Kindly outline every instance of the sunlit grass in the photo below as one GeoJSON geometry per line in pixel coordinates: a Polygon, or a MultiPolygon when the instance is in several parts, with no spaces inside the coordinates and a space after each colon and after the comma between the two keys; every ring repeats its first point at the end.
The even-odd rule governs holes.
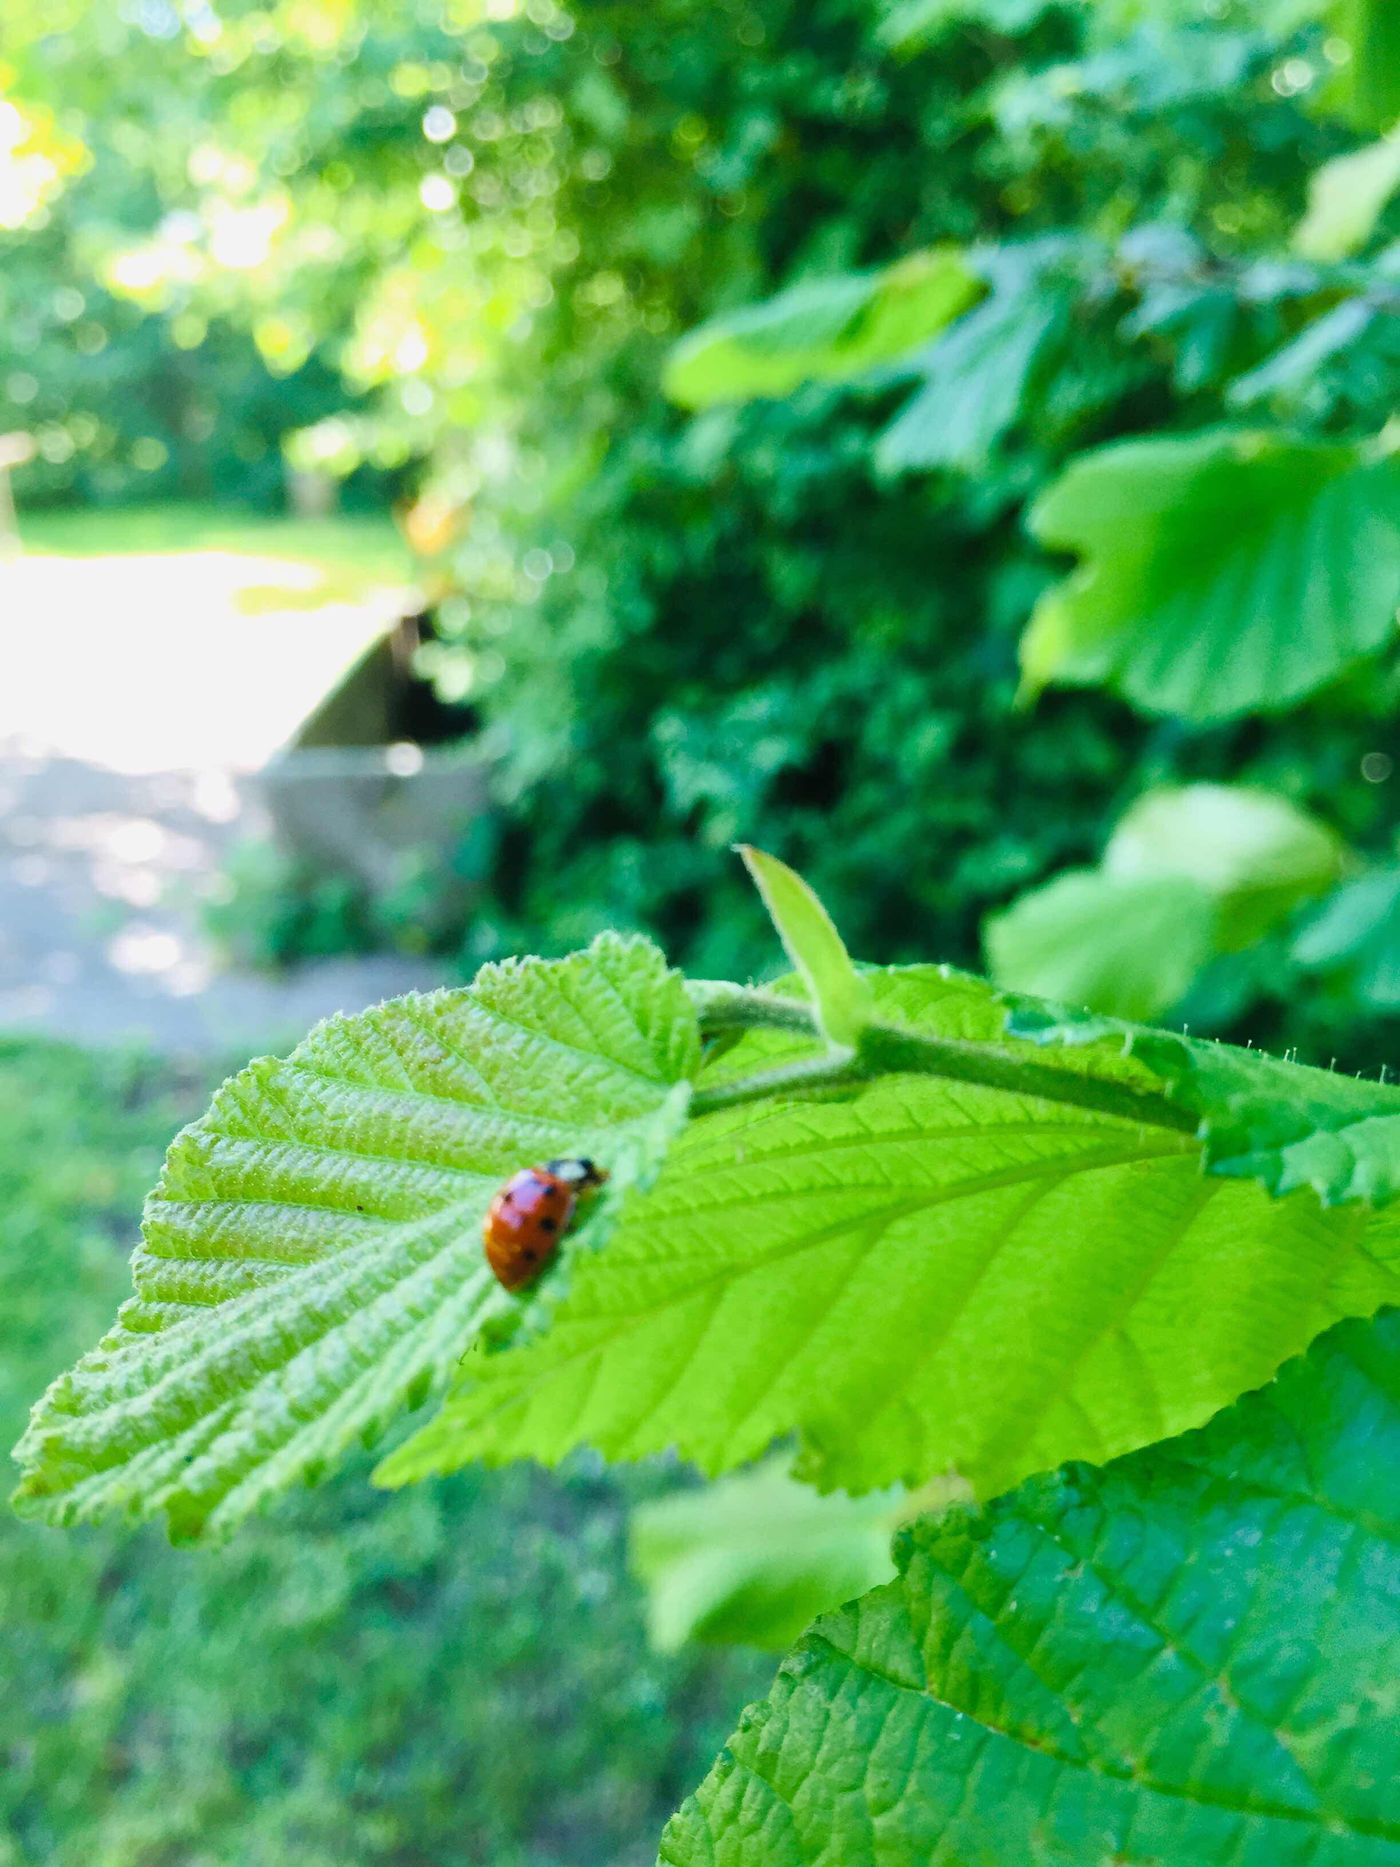
{"type": "Polygon", "coordinates": [[[412,557],[388,514],[340,515],[318,518],[270,515],[198,504],[147,507],[40,509],[20,514],[19,527],[23,548],[32,556],[76,558],[210,552],[283,561],[303,572],[284,581],[265,576],[266,564],[260,565],[258,581],[243,586],[237,604],[246,614],[356,600],[371,590],[404,585],[412,580],[412,557]],[[313,579],[303,575],[307,566],[321,574],[313,579]]]}

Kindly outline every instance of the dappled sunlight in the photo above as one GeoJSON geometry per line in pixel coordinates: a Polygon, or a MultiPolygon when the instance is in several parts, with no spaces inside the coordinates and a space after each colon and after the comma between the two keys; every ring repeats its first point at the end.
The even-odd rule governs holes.
{"type": "Polygon", "coordinates": [[[389,971],[363,984],[348,972],[283,983],[224,974],[203,918],[234,840],[267,832],[247,780],[279,749],[404,607],[407,596],[393,559],[394,532],[338,519],[312,526],[190,511],[92,515],[87,527],[45,514],[32,530],[37,549],[0,564],[0,1026],[137,1038],[207,1048],[279,1031],[366,997],[432,980],[389,971]]]}

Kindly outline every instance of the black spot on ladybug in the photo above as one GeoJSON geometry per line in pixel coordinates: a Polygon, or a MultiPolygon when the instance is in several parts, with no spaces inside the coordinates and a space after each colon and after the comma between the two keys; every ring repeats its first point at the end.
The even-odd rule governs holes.
{"type": "Polygon", "coordinates": [[[540,1229],[552,1233],[558,1229],[557,1221],[551,1217],[545,1216],[540,1221],[540,1229]]]}

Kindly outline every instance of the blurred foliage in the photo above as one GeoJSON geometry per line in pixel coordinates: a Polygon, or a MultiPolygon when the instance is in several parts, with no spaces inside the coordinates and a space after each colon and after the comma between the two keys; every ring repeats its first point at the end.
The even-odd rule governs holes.
{"type": "Polygon", "coordinates": [[[1109,684],[1144,711],[1209,722],[1285,706],[1313,693],[1393,643],[1400,590],[1400,461],[1374,457],[1359,443],[1315,442],[1268,430],[1212,429],[1185,439],[1157,438],[1103,448],[1076,460],[1032,510],[1032,527],[1046,546],[1083,554],[1083,567],[1039,601],[1022,642],[1021,661],[1031,691],[1050,680],[1109,684]]]}
{"type": "MultiPolygon", "coordinates": [[[[751,1658],[659,1659],[646,1652],[640,1603],[626,1577],[622,1488],[590,1465],[558,1480],[530,1471],[479,1473],[387,1497],[365,1484],[367,1462],[252,1527],[225,1551],[174,1551],[153,1533],[59,1533],[0,1517],[0,1673],[8,1685],[0,1718],[0,1863],[13,1867],[158,1867],[196,1860],[214,1867],[343,1867],[346,1862],[470,1862],[497,1867],[571,1867],[650,1862],[663,1817],[718,1744],[740,1703],[760,1689],[772,1666],[751,1658]]],[[[103,1324],[127,1286],[126,1251],[173,1125],[202,1106],[209,1087],[139,1058],[91,1058],[55,1045],[0,1044],[0,1201],[6,1216],[0,1283],[6,1326],[0,1397],[7,1444],[18,1433],[27,1401],[103,1324]]],[[[642,1497],[672,1480],[642,1471],[628,1485],[642,1497]]]]}
{"type": "Polygon", "coordinates": [[[661,1653],[676,1652],[692,1639],[712,1644],[742,1643],[782,1652],[821,1613],[893,1578],[891,1539],[911,1502],[900,1488],[853,1498],[844,1492],[821,1494],[791,1476],[792,1453],[779,1451],[746,1471],[731,1474],[701,1489],[685,1490],[641,1505],[632,1515],[629,1537],[632,1569],[648,1589],[648,1625],[653,1646],[661,1653]]]}
{"type": "Polygon", "coordinates": [[[989,919],[984,934],[992,977],[1006,986],[1135,1020],[1156,1021],[1182,999],[1210,959],[1242,953],[1287,924],[1298,905],[1325,894],[1338,879],[1347,858],[1336,838],[1277,794],[1236,786],[1200,784],[1154,790],[1141,796],[1113,831],[1098,869],[1064,873],[989,919]]]}
{"type": "MultiPolygon", "coordinates": [[[[1362,0],[634,0],[277,0],[220,7],[149,0],[71,26],[55,64],[57,18],[25,0],[13,94],[76,112],[101,94],[122,100],[97,158],[22,240],[53,239],[66,212],[122,317],[195,362],[249,342],[271,395],[307,392],[287,453],[300,468],[397,476],[415,495],[403,518],[437,607],[421,668],[485,735],[504,821],[489,903],[464,932],[440,922],[433,941],[467,969],[502,950],[563,950],[606,925],[643,926],[694,972],[745,976],[763,939],[757,908],[718,852],[740,837],[781,853],[810,877],[861,955],[886,961],[934,951],[976,964],[984,916],[1066,868],[1093,869],[1116,817],[1153,786],[1229,779],[1278,792],[1376,863],[1389,859],[1395,824],[1385,740],[1393,704],[1391,465],[1375,463],[1400,356],[1389,108],[1386,14],[1362,0]],[[1209,492],[1209,454],[1241,423],[1275,436],[1273,464],[1317,463],[1318,500],[1296,519],[1326,529],[1344,504],[1350,546],[1382,549],[1335,650],[1310,625],[1334,615],[1312,590],[1287,645],[1300,667],[1273,686],[1268,625],[1240,666],[1219,626],[1192,679],[1160,691],[1125,602],[1088,601],[1049,549],[1097,545],[1086,489],[1127,436],[1151,483],[1169,466],[1209,492]],[[1099,690],[1053,691],[1019,711],[1018,638],[1038,610],[1036,678],[1115,679],[1152,719],[1099,690]],[[104,186],[122,195],[121,212],[78,205],[104,186]]],[[[1329,1055],[1358,1007],[1342,987],[1296,970],[1285,928],[1245,954],[1217,954],[1191,992],[1194,1019],[1329,1055]]],[[[283,955],[340,938],[423,944],[421,890],[385,907],[286,879],[240,892],[241,942],[283,955]]],[[[1215,583],[1187,549],[1167,578],[1149,540],[1125,590],[1177,615],[1198,583],[1224,592],[1247,554],[1220,522],[1215,583]]],[[[1347,1041],[1357,1065],[1386,1053],[1391,1027],[1347,1041]]],[[[1281,625],[1260,572],[1256,614],[1281,625]]]]}
{"type": "MultiPolygon", "coordinates": [[[[245,311],[161,315],[140,285],[141,246],[155,231],[180,252],[191,231],[185,193],[210,157],[207,139],[228,101],[212,95],[209,63],[188,53],[213,15],[154,4],[90,8],[73,1],[11,0],[0,50],[0,430],[25,429],[37,439],[37,456],[16,481],[25,503],[208,498],[273,508],[284,495],[283,435],[345,407],[346,386],[332,358],[318,353],[269,366],[245,311]],[[22,187],[13,171],[37,138],[57,173],[41,185],[22,187]],[[13,144],[20,123],[30,126],[28,143],[13,144]]],[[[236,172],[218,198],[219,249],[236,280],[257,260],[258,206],[243,206],[236,172]]],[[[389,481],[364,474],[350,496],[382,500],[389,481]]]]}

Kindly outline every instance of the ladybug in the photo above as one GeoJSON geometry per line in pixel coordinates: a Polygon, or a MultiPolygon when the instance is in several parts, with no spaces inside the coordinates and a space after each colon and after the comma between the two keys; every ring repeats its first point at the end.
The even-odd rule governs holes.
{"type": "Polygon", "coordinates": [[[579,1202],[607,1180],[610,1175],[585,1158],[563,1158],[517,1172],[492,1200],[483,1225],[485,1257],[497,1280],[508,1290],[519,1290],[531,1284],[554,1258],[561,1238],[573,1222],[579,1202]]]}

